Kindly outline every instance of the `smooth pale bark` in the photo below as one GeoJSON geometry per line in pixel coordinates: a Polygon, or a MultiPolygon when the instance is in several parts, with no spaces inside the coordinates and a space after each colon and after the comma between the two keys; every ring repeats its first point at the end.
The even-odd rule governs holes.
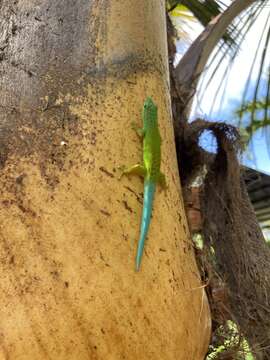
{"type": "Polygon", "coordinates": [[[2,3],[0,19],[2,53],[0,97],[2,109],[0,119],[2,135],[0,139],[1,157],[0,259],[1,359],[163,359],[170,360],[203,359],[208,345],[210,330],[209,308],[196,265],[186,222],[177,169],[169,97],[164,1],[150,0],[73,1],[61,0],[55,2],[22,0],[11,4],[7,0],[2,3]],[[142,151],[140,141],[131,128],[131,121],[141,122],[141,111],[144,98],[150,94],[158,105],[163,145],[162,169],[167,177],[168,187],[167,191],[157,191],[151,227],[140,272],[135,274],[134,263],[142,205],[143,182],[135,177],[118,180],[118,165],[140,162],[142,151]]]}

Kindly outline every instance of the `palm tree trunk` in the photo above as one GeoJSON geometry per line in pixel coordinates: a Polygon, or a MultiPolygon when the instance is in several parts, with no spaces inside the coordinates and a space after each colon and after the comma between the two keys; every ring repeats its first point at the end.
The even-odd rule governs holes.
{"type": "Polygon", "coordinates": [[[15,1],[3,0],[0,6],[0,61],[1,77],[0,96],[1,156],[0,261],[1,355],[3,359],[167,359],[203,359],[209,342],[210,322],[208,304],[201,285],[186,222],[177,169],[169,99],[164,1],[149,0],[49,1],[15,1]],[[131,129],[131,121],[141,124],[141,111],[144,98],[150,94],[158,105],[160,126],[163,140],[162,170],[166,173],[168,185],[166,193],[157,190],[152,221],[141,270],[135,274],[134,261],[142,206],[141,202],[143,187],[141,180],[125,178],[118,180],[118,165],[138,163],[142,155],[140,141],[131,129]]]}

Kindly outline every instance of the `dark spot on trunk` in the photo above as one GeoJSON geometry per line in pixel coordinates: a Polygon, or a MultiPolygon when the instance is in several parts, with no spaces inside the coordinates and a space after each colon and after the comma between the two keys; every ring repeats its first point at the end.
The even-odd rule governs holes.
{"type": "Polygon", "coordinates": [[[108,171],[108,170],[101,166],[99,169],[101,171],[107,175],[108,176],[112,178],[114,178],[114,175],[108,171]]]}
{"type": "Polygon", "coordinates": [[[121,201],[123,202],[125,209],[129,211],[131,213],[133,213],[133,211],[129,206],[126,200],[121,201]]]}
{"type": "Polygon", "coordinates": [[[103,209],[100,209],[100,212],[105,215],[107,216],[111,216],[111,214],[107,211],[103,209]]]}

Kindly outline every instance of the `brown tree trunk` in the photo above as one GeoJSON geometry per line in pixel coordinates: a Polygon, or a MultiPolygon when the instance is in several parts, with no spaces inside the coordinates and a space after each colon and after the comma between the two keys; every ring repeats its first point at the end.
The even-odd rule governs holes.
{"type": "Polygon", "coordinates": [[[209,341],[210,321],[208,305],[201,284],[186,223],[178,176],[170,110],[166,45],[164,1],[148,0],[102,0],[15,1],[3,0],[0,4],[0,96],[1,156],[0,259],[1,359],[184,359],[203,359],[209,341]],[[141,144],[129,125],[132,121],[141,122],[141,111],[144,98],[151,95],[158,105],[160,126],[163,140],[163,154],[162,169],[167,176],[168,188],[166,192],[157,191],[150,232],[140,273],[134,273],[134,260],[142,206],[141,202],[142,182],[138,179],[124,178],[119,182],[117,169],[119,165],[137,163],[141,157],[141,144]]]}

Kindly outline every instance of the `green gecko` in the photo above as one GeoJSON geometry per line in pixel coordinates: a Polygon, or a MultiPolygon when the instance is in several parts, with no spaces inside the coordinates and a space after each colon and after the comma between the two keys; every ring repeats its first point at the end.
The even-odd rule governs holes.
{"type": "Polygon", "coordinates": [[[161,138],[158,126],[157,106],[153,101],[151,97],[147,97],[144,103],[142,115],[143,121],[143,129],[133,126],[139,136],[143,138],[143,165],[137,164],[124,170],[122,174],[135,174],[144,178],[144,188],[143,207],[140,232],[140,236],[138,244],[136,259],[136,271],[139,271],[145,242],[147,236],[150,223],[154,197],[156,186],[159,182],[164,188],[166,185],[164,174],[160,172],[161,156],[161,138]]]}

